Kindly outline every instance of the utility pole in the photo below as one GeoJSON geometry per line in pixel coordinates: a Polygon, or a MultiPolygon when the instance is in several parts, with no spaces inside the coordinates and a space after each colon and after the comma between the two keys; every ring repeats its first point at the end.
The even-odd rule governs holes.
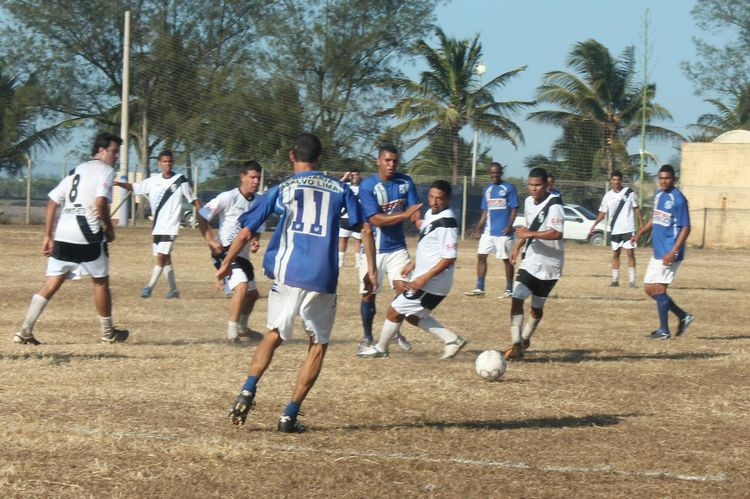
{"type": "MultiPolygon", "coordinates": [[[[121,107],[121,127],[120,136],[123,141],[120,153],[120,162],[119,179],[124,182],[128,182],[129,139],[129,109],[128,105],[129,101],[129,73],[130,67],[129,63],[130,53],[130,11],[126,11],[124,21],[123,54],[122,84],[121,107]]],[[[122,207],[123,211],[119,218],[119,226],[127,226],[129,215],[128,213],[129,203],[124,203],[122,207]]],[[[126,189],[121,189],[122,196],[126,195],[126,189]]]]}
{"type": "Polygon", "coordinates": [[[648,54],[650,49],[649,45],[648,36],[650,25],[649,15],[650,9],[647,8],[644,15],[643,22],[643,31],[642,35],[643,47],[643,71],[642,94],[642,111],[640,161],[639,192],[638,205],[643,207],[643,195],[644,173],[646,156],[646,123],[647,119],[648,87],[648,54]]]}
{"type": "MultiPolygon", "coordinates": [[[[473,145],[472,163],[471,180],[473,186],[475,184],[478,150],[478,132],[474,126],[473,145]]],[[[477,90],[481,89],[481,79],[486,70],[486,66],[480,62],[480,63],[476,65],[475,70],[478,76],[477,90]]]]}

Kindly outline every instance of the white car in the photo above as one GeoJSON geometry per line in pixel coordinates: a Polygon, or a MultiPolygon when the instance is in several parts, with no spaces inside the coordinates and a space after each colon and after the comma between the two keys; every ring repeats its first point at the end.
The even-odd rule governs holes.
{"type": "MultiPolygon", "coordinates": [[[[605,224],[604,219],[597,224],[595,232],[589,238],[589,231],[596,217],[597,216],[584,207],[576,204],[563,204],[565,219],[563,238],[567,240],[573,240],[587,243],[597,246],[601,246],[605,244],[605,224]]],[[[516,226],[526,226],[525,217],[520,213],[516,218],[514,224],[516,226]]]]}

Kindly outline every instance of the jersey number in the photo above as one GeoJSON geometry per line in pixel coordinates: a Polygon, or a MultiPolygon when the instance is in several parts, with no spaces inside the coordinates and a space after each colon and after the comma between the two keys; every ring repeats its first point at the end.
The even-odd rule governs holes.
{"type": "Polygon", "coordinates": [[[69,200],[71,203],[75,201],[77,197],[78,193],[78,187],[80,180],[80,174],[76,174],[73,178],[72,185],[72,187],[69,194],[69,200]]]}
{"type": "Polygon", "coordinates": [[[328,213],[330,202],[330,192],[307,188],[304,189],[300,188],[294,191],[294,219],[291,225],[291,230],[297,232],[322,237],[326,235],[327,231],[326,225],[328,218],[328,213]]]}

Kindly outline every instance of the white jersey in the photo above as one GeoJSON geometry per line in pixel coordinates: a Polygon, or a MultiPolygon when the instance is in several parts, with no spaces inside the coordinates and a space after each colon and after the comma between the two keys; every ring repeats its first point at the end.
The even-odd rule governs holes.
{"type": "Polygon", "coordinates": [[[162,174],[158,174],[146,179],[139,183],[132,184],[134,195],[146,195],[149,199],[151,206],[151,213],[155,220],[153,227],[152,234],[157,235],[178,235],[182,212],[182,198],[192,204],[196,199],[186,178],[180,174],[175,174],[169,178],[164,178],[162,174]],[[166,195],[166,199],[162,206],[162,200],[166,195]]]}
{"type": "Polygon", "coordinates": [[[114,177],[114,171],[113,167],[99,160],[91,160],[76,167],[71,174],[64,178],[47,196],[62,207],[54,237],[56,241],[78,244],[88,244],[102,241],[104,236],[100,224],[100,220],[96,207],[96,198],[103,197],[111,202],[114,177]]]}
{"type": "MultiPolygon", "coordinates": [[[[556,280],[561,277],[564,258],[564,247],[563,240],[542,240],[534,238],[526,247],[525,256],[519,268],[525,270],[531,275],[541,280],[556,280]]],[[[561,233],[564,233],[564,212],[561,204],[553,204],[549,208],[546,216],[537,231],[542,231],[553,229],[561,233]]],[[[531,195],[525,199],[525,214],[526,226],[530,227],[539,214],[552,199],[560,197],[550,194],[545,200],[536,205],[531,195]]]]}
{"type": "MultiPolygon", "coordinates": [[[[453,212],[449,208],[433,215],[432,210],[428,210],[420,228],[420,237],[416,253],[416,262],[413,277],[418,277],[426,273],[442,259],[457,259],[458,233],[458,224],[453,212]]],[[[436,295],[446,296],[452,287],[455,264],[451,266],[429,280],[422,289],[426,292],[436,295]]]]}
{"type": "Polygon", "coordinates": [[[629,188],[622,188],[618,193],[613,190],[607,191],[603,198],[598,211],[608,214],[610,225],[619,204],[621,200],[625,199],[623,206],[618,215],[614,225],[611,229],[612,235],[630,233],[635,232],[634,213],[634,209],[638,207],[635,192],[629,188]]]}
{"type": "MultiPolygon", "coordinates": [[[[253,205],[258,201],[258,194],[249,199],[244,196],[238,187],[230,191],[222,192],[206,204],[199,212],[207,221],[211,221],[218,213],[219,217],[219,227],[218,234],[220,243],[225,247],[230,246],[240,231],[239,218],[242,214],[250,210],[253,205]]],[[[249,245],[245,245],[238,256],[249,260],[249,245]]]]}
{"type": "MultiPolygon", "coordinates": [[[[346,183],[352,192],[358,197],[359,193],[359,185],[353,185],[350,183],[346,183]]],[[[344,209],[342,209],[342,213],[341,218],[346,218],[348,220],[349,216],[348,212],[344,209]]]]}

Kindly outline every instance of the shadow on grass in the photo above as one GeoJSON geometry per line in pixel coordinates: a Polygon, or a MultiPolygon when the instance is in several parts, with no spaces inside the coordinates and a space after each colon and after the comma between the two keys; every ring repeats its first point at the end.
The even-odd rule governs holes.
{"type": "Polygon", "coordinates": [[[724,291],[731,292],[738,291],[738,288],[728,288],[712,287],[690,286],[670,286],[670,289],[690,290],[711,291],[724,291]]]}
{"type": "Polygon", "coordinates": [[[599,355],[597,350],[573,349],[568,350],[558,350],[542,351],[529,354],[520,362],[531,363],[549,363],[553,362],[568,363],[577,363],[593,361],[596,362],[610,362],[634,360],[638,361],[643,360],[693,360],[708,359],[726,356],[730,354],[722,353],[697,353],[693,352],[673,353],[618,354],[608,355],[599,355]]]}
{"type": "Polygon", "coordinates": [[[60,364],[69,363],[74,360],[93,361],[111,359],[129,359],[135,357],[113,353],[76,354],[64,353],[49,353],[41,351],[37,351],[21,354],[4,354],[0,353],[0,360],[49,360],[53,364],[60,364]]]}
{"type": "Polygon", "coordinates": [[[605,301],[628,302],[639,302],[652,301],[651,299],[645,296],[637,298],[630,298],[618,296],[585,296],[580,295],[576,296],[560,296],[554,297],[559,300],[582,301],[582,300],[587,301],[589,300],[594,301],[605,301]]]}
{"type": "Polygon", "coordinates": [[[735,336],[718,336],[712,337],[702,336],[696,337],[697,339],[710,340],[725,340],[729,341],[734,340],[750,340],[750,335],[737,335],[735,336]]]}

